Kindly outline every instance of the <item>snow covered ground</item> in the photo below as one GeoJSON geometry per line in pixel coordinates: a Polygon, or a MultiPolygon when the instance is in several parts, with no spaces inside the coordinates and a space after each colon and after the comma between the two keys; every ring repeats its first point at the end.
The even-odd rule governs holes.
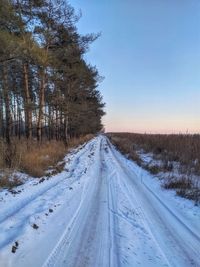
{"type": "Polygon", "coordinates": [[[0,266],[26,267],[30,266],[37,267],[68,266],[66,267],[87,266],[93,267],[142,266],[174,266],[179,267],[200,266],[200,208],[196,206],[190,201],[175,196],[173,191],[163,190],[160,186],[159,181],[120,154],[110,143],[106,137],[100,135],[81,148],[74,151],[65,158],[66,165],[63,172],[41,182],[32,180],[17,188],[18,194],[9,193],[5,189],[0,194],[0,266]]]}

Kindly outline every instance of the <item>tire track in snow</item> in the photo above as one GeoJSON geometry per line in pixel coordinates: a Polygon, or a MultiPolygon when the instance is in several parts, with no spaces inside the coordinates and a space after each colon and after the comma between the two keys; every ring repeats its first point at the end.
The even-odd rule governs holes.
{"type": "MultiPolygon", "coordinates": [[[[0,224],[1,226],[1,230],[4,234],[0,240],[0,250],[18,238],[19,234],[23,232],[25,228],[29,222],[30,218],[48,210],[48,202],[53,200],[53,203],[59,197],[67,191],[75,183],[83,176],[85,175],[86,165],[88,170],[92,164],[89,165],[87,161],[79,167],[79,162],[81,157],[86,156],[83,158],[87,159],[87,153],[90,155],[94,148],[94,141],[92,141],[87,144],[89,144],[88,149],[84,145],[84,150],[80,149],[75,155],[74,153],[74,158],[70,166],[71,171],[66,178],[66,173],[63,173],[64,178],[60,179],[57,181],[46,181],[47,183],[51,182],[51,184],[49,185],[44,184],[44,188],[37,190],[30,196],[19,200],[17,204],[14,205],[11,210],[8,207],[8,212],[4,214],[4,219],[3,217],[0,224]],[[75,174],[75,179],[69,182],[68,178],[72,178],[75,174]],[[77,166],[75,171],[74,166],[77,166]]],[[[95,157],[91,156],[89,161],[92,163],[95,157]]],[[[55,179],[53,176],[51,179],[55,179]]]]}
{"type": "Polygon", "coordinates": [[[57,181],[56,182],[56,177],[52,177],[48,184],[41,184],[39,189],[36,189],[34,193],[31,195],[23,199],[21,199],[17,202],[19,203],[15,203],[14,207],[7,207],[4,211],[2,208],[0,218],[0,224],[4,222],[8,219],[13,216],[21,210],[39,197],[40,197],[52,189],[54,190],[56,186],[57,186],[61,183],[67,179],[72,178],[70,177],[74,176],[74,167],[76,166],[80,159],[85,154],[89,152],[88,150],[84,149],[85,150],[81,151],[80,156],[78,153],[77,159],[75,155],[75,158],[71,166],[70,167],[71,171],[62,173],[56,176],[60,176],[62,174],[62,178],[57,181]],[[55,181],[52,180],[55,179],[55,181]]]}
{"type": "MultiPolygon", "coordinates": [[[[158,212],[157,211],[157,215],[161,220],[166,227],[170,235],[168,238],[171,238],[176,245],[177,246],[178,244],[177,250],[179,246],[179,251],[182,251],[182,255],[185,255],[187,259],[188,263],[187,262],[185,266],[198,266],[199,263],[200,265],[200,260],[198,252],[199,251],[192,246],[196,243],[196,248],[200,247],[199,238],[199,236],[177,216],[174,213],[152,190],[148,190],[145,186],[146,194],[144,194],[144,198],[147,198],[148,194],[153,195],[153,197],[164,209],[167,213],[169,217],[172,216],[176,221],[178,225],[177,231],[178,229],[180,234],[181,232],[180,228],[184,228],[182,230],[193,239],[193,243],[192,242],[190,246],[187,244],[183,245],[185,243],[180,241],[181,235],[179,239],[176,232],[172,232],[169,225],[167,227],[166,223],[158,212]],[[193,257],[190,255],[193,255],[195,259],[194,261],[193,257]],[[198,242],[199,245],[197,245],[198,242]],[[197,263],[194,262],[197,261],[197,263]]],[[[137,176],[131,169],[130,171],[123,165],[122,161],[120,161],[119,157],[116,156],[114,152],[116,152],[111,144],[109,144],[110,151],[112,154],[114,160],[119,167],[128,179],[130,181],[128,186],[127,184],[126,187],[128,193],[129,190],[129,195],[131,194],[130,191],[131,187],[134,191],[136,196],[138,195],[139,196],[135,190],[134,189],[136,186],[138,193],[143,192],[141,187],[142,186],[138,187],[139,186],[136,182],[132,177],[132,174],[134,174],[136,178],[137,176]]],[[[144,215],[146,222],[148,222],[148,217],[144,215]]],[[[168,262],[169,262],[173,259],[168,258],[168,262]]],[[[141,210],[143,205],[140,204],[141,210]]],[[[163,253],[166,255],[166,254],[162,248],[163,253]]],[[[138,197],[137,201],[139,201],[140,197],[138,197]]],[[[160,247],[159,241],[156,241],[159,245],[160,247]]],[[[153,238],[156,240],[156,237],[153,238]]],[[[144,214],[144,210],[142,213],[144,214]]],[[[176,266],[176,263],[175,265],[172,266],[176,266]]],[[[109,140],[108,143],[110,143],[109,140]]]]}
{"type": "MultiPolygon", "coordinates": [[[[158,195],[155,194],[143,180],[141,182],[144,186],[150,193],[151,194],[155,197],[163,207],[181,224],[199,243],[200,241],[200,235],[199,235],[192,229],[181,219],[163,202],[158,195]]],[[[130,176],[130,172],[129,174],[127,168],[126,167],[125,169],[121,162],[119,162],[119,161],[113,153],[112,148],[110,150],[118,163],[120,167],[126,175],[128,177],[130,176]]],[[[134,175],[137,177],[138,177],[136,173],[134,171],[134,175]]],[[[132,169],[131,171],[133,172],[132,169]]]]}
{"type": "MultiPolygon", "coordinates": [[[[74,214],[74,215],[67,226],[64,230],[64,231],[58,242],[47,259],[43,265],[43,267],[49,267],[58,266],[57,264],[61,257],[66,257],[68,256],[68,252],[70,248],[73,244],[74,239],[76,238],[76,234],[79,229],[82,225],[84,217],[85,218],[87,218],[87,213],[88,215],[90,204],[91,199],[92,201],[93,194],[90,193],[95,189],[95,184],[93,184],[90,178],[87,183],[86,185],[85,183],[84,189],[82,193],[81,201],[77,209],[74,214]]],[[[100,162],[101,164],[99,152],[100,153],[101,140],[100,138],[100,142],[96,150],[95,156],[93,156],[97,159],[98,163],[94,168],[93,166],[93,173],[92,177],[94,177],[94,174],[98,176],[99,176],[100,170],[100,164],[99,166],[100,162]]],[[[69,263],[65,263],[68,265],[69,267],[69,263]]]]}
{"type": "MultiPolygon", "coordinates": [[[[140,223],[143,224],[144,228],[140,225],[141,226],[137,225],[135,226],[138,227],[144,232],[147,231],[150,235],[153,241],[159,249],[160,252],[162,256],[165,260],[168,266],[171,266],[164,252],[155,238],[151,230],[148,225],[148,221],[141,206],[135,196],[135,194],[131,194],[131,193],[127,184],[124,180],[120,179],[120,174],[123,178],[125,176],[119,172],[119,169],[123,169],[120,163],[113,153],[113,152],[109,146],[111,157],[113,167],[114,165],[117,166],[113,172],[113,176],[115,173],[115,175],[118,179],[118,186],[123,193],[124,195],[127,199],[129,203],[129,209],[131,206],[134,211],[136,207],[138,210],[139,208],[140,212],[136,214],[138,215],[140,219],[140,223]]],[[[124,216],[119,214],[116,215],[125,220],[127,220],[128,219],[124,216]]]]}
{"type": "Polygon", "coordinates": [[[189,232],[190,232],[191,235],[199,242],[200,242],[200,236],[196,233],[185,223],[165,204],[149,187],[142,181],[142,183],[146,188],[160,203],[172,216],[174,216],[177,221],[189,232]]]}
{"type": "Polygon", "coordinates": [[[118,227],[118,219],[113,212],[114,211],[116,210],[116,202],[115,202],[117,195],[114,184],[112,184],[112,180],[114,176],[115,173],[113,172],[107,177],[108,181],[108,197],[109,203],[108,201],[109,219],[109,229],[111,240],[111,245],[109,249],[110,254],[109,261],[109,266],[120,266],[120,253],[118,249],[119,243],[117,239],[116,234],[119,232],[118,227]]]}
{"type": "MultiPolygon", "coordinates": [[[[185,221],[184,223],[184,219],[177,216],[173,210],[166,204],[162,200],[157,194],[153,192],[147,184],[141,178],[141,182],[144,187],[148,190],[150,194],[154,196],[166,210],[168,210],[168,212],[182,225],[199,243],[200,241],[200,236],[197,232],[196,234],[194,227],[193,230],[185,221]]],[[[128,177],[130,177],[131,173],[134,173],[135,177],[138,177],[139,180],[139,178],[137,174],[131,169],[128,170],[127,167],[129,167],[130,166],[126,165],[126,168],[121,164],[117,158],[116,159],[121,168],[125,172],[128,177]]],[[[111,143],[110,146],[110,147],[112,151],[113,147],[111,143]]],[[[108,142],[110,142],[109,139],[108,142]]]]}
{"type": "MultiPolygon", "coordinates": [[[[97,137],[90,145],[85,147],[75,155],[71,162],[70,173],[74,183],[82,177],[81,186],[74,186],[75,190],[70,193],[75,200],[71,204],[72,199],[71,196],[66,199],[64,194],[61,198],[65,203],[65,213],[62,208],[55,215],[56,220],[49,224],[51,231],[47,230],[44,236],[48,237],[52,232],[56,233],[56,239],[52,238],[50,248],[42,237],[33,245],[28,246],[28,251],[34,251],[33,259],[38,257],[40,264],[36,266],[51,267],[55,266],[60,267],[68,266],[66,267],[105,267],[134,266],[165,266],[168,258],[168,265],[177,267],[194,266],[188,259],[187,265],[181,263],[175,258],[182,257],[191,258],[189,254],[191,250],[189,246],[187,252],[184,242],[188,237],[183,236],[182,246],[180,240],[177,236],[179,233],[179,225],[194,241],[198,242],[192,234],[179,222],[180,218],[176,219],[164,205],[138,180],[135,173],[126,163],[124,157],[117,152],[105,137],[97,137]],[[176,221],[176,225],[172,229],[167,219],[161,217],[163,211],[170,216],[169,222],[176,221]],[[176,242],[179,251],[169,247],[171,239],[176,242]],[[46,254],[42,257],[36,250],[32,250],[33,247],[45,250],[46,254]],[[58,232],[56,229],[54,223],[59,221],[61,223],[58,232]],[[168,244],[164,246],[160,242],[162,238],[168,244]],[[85,166],[88,167],[87,173],[83,174],[85,166]],[[91,150],[93,145],[94,155],[91,156],[91,150]],[[152,216],[159,217],[154,221],[152,216]],[[161,258],[156,259],[157,255],[161,258]],[[170,220],[171,216],[174,221],[170,220]],[[79,194],[78,198],[75,197],[79,194]]],[[[57,192],[59,194],[59,188],[66,187],[65,181],[66,177],[61,177],[60,183],[48,190],[31,201],[23,207],[32,209],[32,203],[36,206],[40,196],[47,198],[57,192]]],[[[16,266],[20,266],[20,256],[25,267],[32,252],[27,256],[26,250],[24,250],[24,255],[20,254],[14,255],[10,266],[15,266],[14,259],[18,259],[16,266]]],[[[199,266],[198,255],[195,254],[195,258],[193,263],[199,266]]],[[[27,210],[23,209],[19,209],[20,217],[27,210]]],[[[36,262],[31,262],[33,267],[36,262]]]]}

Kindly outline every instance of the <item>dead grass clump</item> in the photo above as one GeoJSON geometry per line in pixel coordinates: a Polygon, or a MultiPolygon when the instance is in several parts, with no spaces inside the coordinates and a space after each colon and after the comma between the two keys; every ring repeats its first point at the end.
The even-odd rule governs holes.
{"type": "Polygon", "coordinates": [[[31,146],[31,148],[24,153],[23,152],[20,165],[20,169],[32,176],[35,177],[39,177],[43,176],[48,167],[54,165],[63,158],[67,150],[66,148],[60,140],[60,142],[56,141],[52,141],[50,142],[46,142],[40,145],[35,144],[31,146]]]}
{"type": "Polygon", "coordinates": [[[162,167],[164,172],[171,172],[173,169],[173,163],[169,161],[164,160],[166,161],[163,162],[163,166],[162,167]]]}
{"type": "Polygon", "coordinates": [[[200,189],[196,187],[194,188],[189,189],[185,188],[178,189],[177,188],[176,193],[178,196],[193,200],[195,203],[195,205],[198,205],[200,202],[200,189]]]}
{"type": "Polygon", "coordinates": [[[183,176],[179,178],[170,177],[166,179],[165,180],[164,184],[163,185],[164,188],[169,189],[191,189],[192,187],[192,181],[188,178],[184,176],[183,176]]]}
{"type": "Polygon", "coordinates": [[[151,173],[151,174],[155,175],[162,171],[161,167],[157,165],[151,165],[153,166],[149,165],[143,165],[145,169],[151,173]]]}
{"type": "Polygon", "coordinates": [[[165,180],[163,184],[163,187],[167,189],[175,189],[177,195],[194,201],[196,205],[200,203],[200,189],[199,187],[194,185],[191,179],[185,176],[183,176],[179,178],[175,177],[169,177],[166,179],[165,180]]]}
{"type": "Polygon", "coordinates": [[[142,166],[142,161],[138,155],[133,149],[129,154],[129,158],[136,162],[139,166],[142,166]]]}
{"type": "Polygon", "coordinates": [[[130,141],[123,138],[124,137],[120,138],[116,136],[113,136],[111,139],[112,143],[124,154],[129,155],[130,153],[131,151],[132,153],[132,145],[130,141]]]}
{"type": "Polygon", "coordinates": [[[68,145],[68,149],[76,147],[85,143],[86,142],[87,142],[93,138],[95,136],[92,134],[86,134],[88,135],[77,137],[79,138],[71,138],[69,141],[68,145]]]}
{"type": "Polygon", "coordinates": [[[2,177],[0,177],[0,188],[4,188],[11,189],[14,187],[16,187],[22,184],[22,181],[18,178],[20,177],[15,176],[11,177],[11,173],[10,171],[6,171],[2,177]]]}
{"type": "Polygon", "coordinates": [[[113,135],[111,139],[110,137],[112,143],[116,146],[119,150],[120,151],[130,159],[131,159],[135,162],[140,166],[142,166],[142,161],[140,157],[139,156],[136,151],[136,146],[131,142],[132,141],[128,139],[121,137],[123,138],[113,135]]]}

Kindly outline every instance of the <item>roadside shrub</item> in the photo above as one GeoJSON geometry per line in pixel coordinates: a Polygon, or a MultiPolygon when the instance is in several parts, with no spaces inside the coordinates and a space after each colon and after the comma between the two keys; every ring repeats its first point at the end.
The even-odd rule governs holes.
{"type": "Polygon", "coordinates": [[[169,161],[167,161],[165,160],[163,164],[163,171],[166,172],[171,172],[173,169],[173,163],[169,161]]]}
{"type": "Polygon", "coordinates": [[[6,170],[2,176],[0,178],[0,188],[5,188],[12,189],[14,187],[18,186],[22,184],[22,182],[19,177],[15,176],[11,177],[12,173],[8,170],[6,170]]]}
{"type": "Polygon", "coordinates": [[[195,202],[195,206],[196,205],[200,204],[200,189],[198,188],[194,188],[190,189],[177,189],[176,192],[177,195],[185,198],[193,200],[195,202]]]}
{"type": "Polygon", "coordinates": [[[140,166],[142,165],[142,161],[136,152],[134,150],[130,152],[129,157],[131,159],[134,161],[140,166]]]}
{"type": "Polygon", "coordinates": [[[162,171],[163,170],[159,167],[161,166],[155,165],[150,166],[152,165],[144,165],[146,170],[150,172],[151,174],[155,175],[162,171]]]}
{"type": "Polygon", "coordinates": [[[191,189],[192,187],[192,181],[188,178],[184,176],[183,176],[179,178],[171,177],[166,178],[164,182],[163,187],[167,189],[191,189]]]}

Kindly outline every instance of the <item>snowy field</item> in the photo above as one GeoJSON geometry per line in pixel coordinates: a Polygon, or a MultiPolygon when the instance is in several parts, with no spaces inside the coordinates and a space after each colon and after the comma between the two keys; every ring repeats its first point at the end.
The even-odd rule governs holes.
{"type": "Polygon", "coordinates": [[[71,152],[65,159],[66,164],[63,172],[54,176],[43,180],[32,179],[16,189],[16,194],[3,189],[0,193],[0,267],[8,267],[50,267],[54,266],[61,267],[83,267],[87,266],[94,267],[140,266],[144,267],[157,266],[170,266],[179,267],[200,266],[200,208],[191,201],[177,197],[173,191],[162,190],[159,181],[120,154],[110,143],[106,137],[100,135],[80,148],[71,152]]]}

